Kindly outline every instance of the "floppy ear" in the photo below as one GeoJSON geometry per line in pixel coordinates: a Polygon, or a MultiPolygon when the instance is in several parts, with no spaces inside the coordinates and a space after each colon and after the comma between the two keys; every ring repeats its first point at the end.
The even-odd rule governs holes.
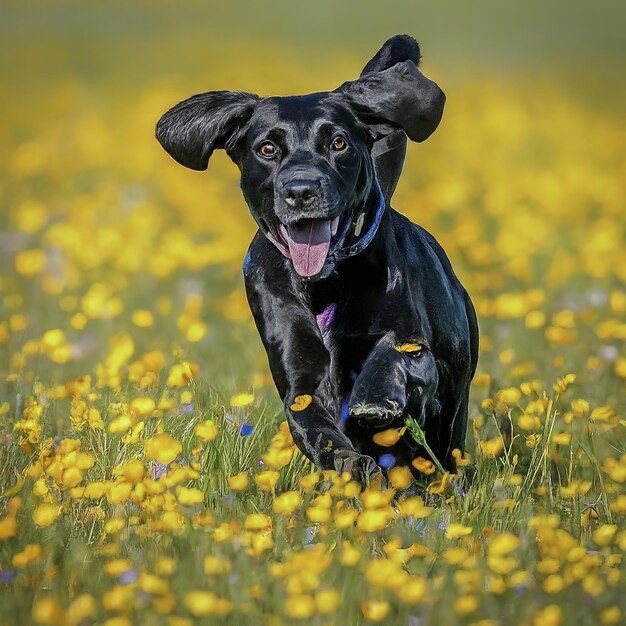
{"type": "MultiPolygon", "coordinates": [[[[426,78],[417,68],[413,60],[404,60],[382,71],[367,73],[356,80],[344,83],[337,91],[346,95],[355,113],[370,126],[376,137],[386,135],[397,129],[404,131],[409,139],[418,142],[424,141],[434,132],[441,119],[445,102],[445,96],[442,90],[432,81],[426,78]]],[[[370,63],[376,61],[375,56],[370,63]]]]}
{"type": "Polygon", "coordinates": [[[232,151],[241,130],[251,116],[255,106],[260,100],[259,96],[244,92],[214,91],[193,96],[175,106],[162,116],[156,125],[156,137],[166,151],[179,163],[193,170],[206,170],[211,156],[215,149],[225,148],[232,158],[232,151]]]}
{"type": "MultiPolygon", "coordinates": [[[[387,201],[389,203],[400,177],[406,155],[407,135],[398,127],[389,126],[371,117],[371,111],[369,120],[375,123],[375,127],[369,127],[376,140],[371,151],[376,173],[380,186],[387,201]]],[[[407,35],[396,35],[385,42],[380,49],[364,67],[359,80],[346,83],[334,91],[346,94],[350,97],[356,95],[361,85],[370,85],[366,77],[387,70],[399,63],[407,61],[419,65],[421,54],[419,44],[414,38],[407,35]]],[[[356,109],[363,111],[363,106],[359,106],[356,97],[353,101],[356,109]]]]}
{"type": "Polygon", "coordinates": [[[387,40],[380,49],[365,66],[361,73],[361,77],[369,73],[378,72],[385,70],[400,62],[410,60],[416,65],[419,65],[421,58],[420,48],[418,42],[412,37],[408,35],[396,35],[387,40]]]}

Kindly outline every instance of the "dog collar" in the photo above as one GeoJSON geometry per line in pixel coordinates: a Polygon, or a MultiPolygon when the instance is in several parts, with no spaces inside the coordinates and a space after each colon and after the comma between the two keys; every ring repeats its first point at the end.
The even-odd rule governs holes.
{"type": "MultiPolygon", "coordinates": [[[[356,255],[363,251],[371,242],[376,234],[381,222],[386,206],[386,202],[383,194],[377,179],[375,179],[376,190],[377,194],[377,204],[375,212],[365,231],[362,230],[368,218],[367,211],[365,210],[358,213],[356,218],[351,225],[352,235],[356,238],[350,245],[340,248],[335,254],[336,260],[342,260],[356,255]]],[[[347,239],[353,239],[348,235],[347,239]]]]}

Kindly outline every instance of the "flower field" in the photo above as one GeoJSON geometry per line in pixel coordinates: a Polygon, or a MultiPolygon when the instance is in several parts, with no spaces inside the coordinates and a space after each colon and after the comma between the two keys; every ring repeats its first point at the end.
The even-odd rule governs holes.
{"type": "MultiPolygon", "coordinates": [[[[408,468],[392,467],[390,489],[372,485],[364,491],[346,476],[318,472],[293,445],[244,296],[240,266],[255,229],[238,188],[238,170],[223,153],[213,156],[208,173],[191,172],[175,164],[154,140],[154,123],[168,107],[198,90],[230,88],[285,94],[332,88],[359,73],[363,62],[351,52],[306,66],[278,46],[252,49],[211,68],[224,43],[216,38],[182,74],[155,71],[130,81],[130,71],[82,71],[76,61],[13,84],[0,124],[0,456],[0,623],[80,626],[294,624],[502,625],[619,624],[626,620],[626,212],[626,133],[620,123],[620,104],[573,96],[564,83],[522,71],[504,78],[487,73],[447,81],[432,59],[425,60],[423,71],[443,85],[449,99],[441,127],[427,143],[412,146],[392,205],[438,237],[476,305],[481,331],[481,355],[472,395],[467,451],[459,456],[458,476],[442,475],[428,459],[414,460],[425,485],[424,497],[393,498],[409,482],[408,468]]],[[[48,49],[41,42],[21,54],[24,67],[35,68],[48,49]]],[[[154,47],[154,67],[164,65],[165,51],[154,47]]],[[[110,66],[123,67],[126,55],[122,46],[110,66]]],[[[55,59],[65,54],[50,44],[55,59]]]]}

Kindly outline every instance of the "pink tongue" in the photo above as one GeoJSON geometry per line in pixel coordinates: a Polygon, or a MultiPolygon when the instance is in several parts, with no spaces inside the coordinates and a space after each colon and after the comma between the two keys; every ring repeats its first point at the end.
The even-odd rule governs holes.
{"type": "Polygon", "coordinates": [[[323,267],[329,250],[331,238],[331,220],[306,220],[298,224],[290,226],[283,230],[285,235],[294,268],[299,275],[304,277],[313,276],[319,273],[323,267]]]}

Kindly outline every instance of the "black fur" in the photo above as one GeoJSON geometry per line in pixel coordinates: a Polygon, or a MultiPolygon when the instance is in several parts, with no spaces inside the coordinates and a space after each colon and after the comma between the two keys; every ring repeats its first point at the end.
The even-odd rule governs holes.
{"type": "Polygon", "coordinates": [[[446,467],[453,469],[452,449],[464,447],[469,386],[476,367],[478,339],[476,318],[469,296],[458,281],[445,254],[432,236],[392,209],[389,202],[401,173],[407,140],[424,141],[439,125],[445,101],[444,92],[417,69],[421,51],[413,38],[403,35],[390,39],[366,65],[359,79],[345,83],[334,91],[298,96],[261,98],[249,93],[211,92],[192,97],[167,112],[157,125],[157,139],[177,161],[193,169],[205,169],[213,150],[224,147],[241,171],[241,189],[259,228],[243,264],[247,297],[269,359],[271,371],[297,445],[319,467],[352,472],[361,482],[380,472],[376,461],[382,453],[392,453],[401,465],[424,453],[406,433],[393,448],[382,448],[371,441],[374,433],[401,425],[409,414],[422,423],[429,445],[446,467]]]}

